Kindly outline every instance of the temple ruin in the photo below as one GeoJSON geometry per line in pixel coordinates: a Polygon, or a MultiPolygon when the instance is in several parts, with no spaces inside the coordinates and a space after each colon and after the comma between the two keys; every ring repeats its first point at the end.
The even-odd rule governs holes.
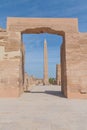
{"type": "Polygon", "coordinates": [[[0,97],[18,97],[24,90],[24,77],[25,79],[24,72],[24,58],[25,53],[24,46],[22,42],[22,34],[29,34],[34,33],[32,34],[46,33],[60,35],[63,37],[63,42],[61,46],[61,86],[63,94],[68,98],[87,98],[87,33],[82,33],[78,31],[78,19],[76,18],[18,18],[15,17],[11,18],[7,18],[7,26],[6,30],[0,29],[0,97]]]}

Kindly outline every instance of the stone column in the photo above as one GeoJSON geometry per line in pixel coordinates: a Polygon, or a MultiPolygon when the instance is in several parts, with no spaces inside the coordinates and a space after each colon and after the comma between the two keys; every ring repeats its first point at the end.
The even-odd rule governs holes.
{"type": "Polygon", "coordinates": [[[45,38],[44,43],[44,78],[43,83],[44,85],[48,85],[49,84],[48,71],[48,58],[47,47],[47,43],[45,38]]]}
{"type": "Polygon", "coordinates": [[[62,65],[58,64],[56,66],[56,81],[57,85],[61,85],[61,66],[62,65]]]}

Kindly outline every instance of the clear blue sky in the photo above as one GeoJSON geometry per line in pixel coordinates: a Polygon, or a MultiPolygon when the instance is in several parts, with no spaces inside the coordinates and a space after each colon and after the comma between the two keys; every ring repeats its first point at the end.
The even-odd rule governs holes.
{"type": "MultiPolygon", "coordinates": [[[[47,17],[68,18],[78,18],[79,22],[79,31],[82,32],[87,32],[87,0],[0,0],[0,26],[4,28],[6,28],[6,18],[9,17],[47,17]]],[[[33,34],[28,35],[24,35],[23,37],[23,40],[26,46],[26,58],[25,69],[31,76],[32,74],[38,77],[43,77],[43,46],[44,38],[48,39],[47,40],[48,45],[48,49],[49,55],[48,54],[49,60],[49,77],[54,77],[55,75],[55,65],[60,62],[60,45],[62,41],[62,38],[58,36],[54,35],[46,34],[32,35],[33,34]]]]}

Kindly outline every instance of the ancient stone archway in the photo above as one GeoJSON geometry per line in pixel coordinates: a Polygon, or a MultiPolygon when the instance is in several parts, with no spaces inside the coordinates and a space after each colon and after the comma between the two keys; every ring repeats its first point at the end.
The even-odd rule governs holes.
{"type": "Polygon", "coordinates": [[[86,51],[87,47],[87,33],[80,33],[78,30],[78,19],[66,18],[20,18],[8,18],[7,21],[7,30],[5,31],[1,31],[0,34],[0,50],[1,54],[0,59],[0,96],[11,96],[9,97],[15,96],[19,96],[23,91],[24,72],[23,68],[24,60],[24,47],[22,43],[22,40],[21,35],[24,33],[45,33],[45,32],[59,35],[63,36],[63,42],[61,48],[61,79],[62,91],[66,97],[71,98],[87,98],[87,80],[86,82],[87,76],[87,55],[86,51]]]}

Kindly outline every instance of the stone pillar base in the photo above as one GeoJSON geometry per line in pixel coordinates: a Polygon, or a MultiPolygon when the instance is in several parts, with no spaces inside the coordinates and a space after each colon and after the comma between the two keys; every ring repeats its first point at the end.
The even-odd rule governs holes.
{"type": "Polygon", "coordinates": [[[77,94],[77,92],[71,93],[72,92],[67,92],[67,98],[72,99],[87,99],[87,93],[85,93],[83,94],[78,92],[77,94]]]}
{"type": "Polygon", "coordinates": [[[4,98],[7,97],[19,97],[23,92],[24,91],[19,89],[21,88],[16,87],[18,88],[12,87],[0,87],[0,97],[4,98]]]}

